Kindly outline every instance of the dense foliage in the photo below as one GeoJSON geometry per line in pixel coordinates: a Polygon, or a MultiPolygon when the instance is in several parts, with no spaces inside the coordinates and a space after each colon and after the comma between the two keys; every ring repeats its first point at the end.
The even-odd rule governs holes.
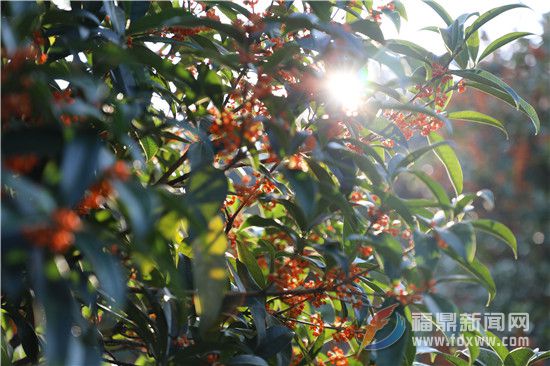
{"type": "MultiPolygon", "coordinates": [[[[449,51],[439,57],[413,43],[385,38],[379,22],[392,22],[398,29],[407,12],[400,1],[373,8],[372,1],[250,3],[245,7],[229,2],[93,2],[71,2],[71,10],[58,9],[51,3],[2,2],[2,362],[6,364],[59,364],[303,365],[398,365],[431,361],[423,352],[455,365],[528,365],[550,354],[524,348],[509,352],[505,347],[454,349],[416,349],[412,342],[411,311],[458,310],[435,290],[443,282],[457,279],[476,282],[487,290],[489,304],[497,291],[487,267],[476,258],[476,234],[482,231],[499,239],[517,253],[516,238],[504,224],[474,215],[478,201],[492,202],[490,191],[463,192],[462,168],[454,151],[442,134],[455,118],[493,126],[507,133],[502,121],[473,110],[446,111],[454,93],[476,88],[513,107],[538,130],[540,123],[534,108],[498,77],[476,66],[479,60],[523,34],[513,33],[479,51],[479,28],[499,14],[523,5],[509,5],[452,19],[436,2],[425,0],[448,26],[427,28],[440,34],[449,51]],[[389,347],[372,351],[364,348],[393,328],[397,318],[388,318],[388,308],[408,320],[403,336],[389,347]],[[432,152],[438,156],[454,189],[450,192],[417,165],[417,160],[432,152]],[[408,179],[425,184],[429,196],[403,196],[396,187],[408,179]],[[461,267],[462,273],[446,273],[437,263],[449,257],[461,267]]],[[[468,332],[467,337],[494,336],[481,330],[468,332]]]]}

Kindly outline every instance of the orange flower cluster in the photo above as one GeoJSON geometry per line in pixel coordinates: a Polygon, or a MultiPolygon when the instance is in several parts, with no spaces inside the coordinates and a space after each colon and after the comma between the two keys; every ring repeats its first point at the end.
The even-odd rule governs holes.
{"type": "Polygon", "coordinates": [[[371,9],[370,14],[372,17],[376,22],[380,22],[382,13],[385,10],[394,11],[395,9],[395,5],[392,1],[386,4],[387,5],[378,6],[376,10],[372,10],[371,9]]]}
{"type": "Polygon", "coordinates": [[[5,158],[3,163],[5,167],[14,172],[18,174],[26,174],[33,170],[38,163],[39,159],[37,155],[30,153],[32,154],[26,154],[10,156],[5,158]]]}
{"type": "MultiPolygon", "coordinates": [[[[260,139],[261,127],[261,122],[252,120],[251,115],[241,118],[232,113],[233,112],[223,111],[218,117],[218,113],[215,109],[209,112],[217,118],[210,126],[210,133],[211,133],[218,138],[214,140],[214,144],[218,147],[221,148],[224,153],[228,154],[237,150],[241,145],[243,138],[251,143],[255,142],[260,139]]],[[[241,111],[252,108],[251,102],[249,106],[245,105],[241,110],[241,111]]]]}
{"type": "Polygon", "coordinates": [[[358,249],[359,253],[364,257],[366,258],[372,255],[372,254],[374,250],[371,246],[360,246],[358,249]]]}
{"type": "Polygon", "coordinates": [[[283,265],[278,268],[276,274],[270,274],[269,280],[275,284],[278,289],[283,291],[295,289],[303,285],[304,281],[303,277],[304,277],[306,268],[308,267],[308,263],[300,258],[292,258],[285,257],[283,260],[283,265]]]}
{"type": "Polygon", "coordinates": [[[194,340],[191,339],[191,340],[186,336],[180,336],[173,340],[173,343],[176,347],[181,348],[185,348],[195,344],[194,340]]]}
{"type": "MultiPolygon", "coordinates": [[[[266,178],[262,178],[260,173],[254,171],[253,175],[255,179],[255,183],[252,185],[248,185],[252,178],[249,176],[244,176],[242,180],[243,184],[235,184],[236,198],[238,198],[245,206],[254,202],[261,195],[270,193],[274,191],[276,187],[273,182],[266,178]]],[[[235,195],[231,198],[226,199],[225,203],[226,207],[232,205],[235,201],[235,195]]]]}
{"type": "MultiPolygon", "coordinates": [[[[163,27],[159,33],[161,37],[169,38],[170,34],[174,40],[182,41],[186,39],[187,37],[195,35],[201,32],[210,30],[210,27],[189,27],[174,26],[170,27],[163,27]]],[[[206,12],[206,18],[216,21],[219,21],[220,19],[215,13],[215,9],[211,9],[206,12]]]]}
{"type": "Polygon", "coordinates": [[[465,89],[465,81],[466,80],[462,79],[457,83],[457,89],[459,94],[464,93],[465,89]]]}
{"type": "MultiPolygon", "coordinates": [[[[72,90],[68,88],[61,91],[56,91],[52,92],[54,103],[58,105],[58,106],[69,105],[74,103],[74,99],[72,95],[72,90]]],[[[61,114],[60,119],[65,126],[69,126],[74,123],[82,120],[82,117],[76,116],[78,115],[61,114]]]]}
{"type": "Polygon", "coordinates": [[[422,113],[410,114],[406,114],[395,111],[385,111],[384,115],[395,123],[401,131],[406,139],[409,140],[413,136],[416,131],[419,131],[422,136],[426,136],[432,132],[440,129],[443,125],[442,121],[434,117],[422,113]]]}
{"type": "Polygon", "coordinates": [[[309,327],[312,331],[313,336],[317,337],[321,335],[323,333],[324,329],[324,323],[320,315],[321,314],[314,314],[310,316],[310,322],[314,324],[309,326],[311,327],[309,327]]]}
{"type": "Polygon", "coordinates": [[[74,232],[81,229],[81,222],[79,217],[73,210],[63,208],[55,211],[51,217],[52,221],[51,225],[42,225],[35,227],[23,229],[23,233],[28,240],[41,247],[47,247],[54,252],[64,253],[74,242],[74,232]]]}
{"type": "Polygon", "coordinates": [[[108,180],[104,179],[99,182],[93,185],[89,190],[82,201],[78,204],[77,208],[77,212],[81,215],[88,214],[91,210],[100,208],[105,201],[107,197],[113,193],[113,189],[111,184],[108,180]]]}
{"type": "Polygon", "coordinates": [[[360,333],[356,326],[352,324],[345,326],[346,320],[336,316],[335,322],[333,324],[334,326],[339,328],[336,333],[332,335],[333,340],[337,342],[346,342],[353,339],[360,333]]]}
{"type": "Polygon", "coordinates": [[[348,360],[343,351],[341,348],[334,346],[331,351],[328,351],[327,354],[329,361],[332,365],[339,366],[348,366],[348,360]]]}
{"type": "Polygon", "coordinates": [[[81,215],[88,214],[91,210],[100,208],[105,201],[113,192],[113,188],[109,179],[118,179],[123,181],[128,180],[131,174],[127,165],[121,161],[117,161],[106,173],[104,178],[92,186],[77,207],[77,212],[81,215]]]}
{"type": "Polygon", "coordinates": [[[419,289],[415,284],[409,284],[405,287],[399,284],[395,284],[392,290],[388,290],[386,293],[387,296],[392,297],[396,299],[404,305],[407,305],[412,303],[416,303],[422,300],[422,289],[419,289]]]}
{"type": "Polygon", "coordinates": [[[345,273],[341,268],[333,268],[326,273],[323,283],[326,287],[332,288],[335,287],[337,295],[340,300],[351,304],[355,308],[360,309],[363,305],[362,294],[358,292],[353,283],[354,282],[360,282],[358,275],[364,270],[352,264],[349,269],[349,273],[345,273]],[[349,280],[353,277],[353,281],[349,280]]]}

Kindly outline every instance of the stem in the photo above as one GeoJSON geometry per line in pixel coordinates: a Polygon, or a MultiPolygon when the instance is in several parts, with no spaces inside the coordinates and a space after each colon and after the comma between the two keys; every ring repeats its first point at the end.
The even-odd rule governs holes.
{"type": "Polygon", "coordinates": [[[165,173],[161,176],[157,182],[153,184],[154,186],[166,183],[168,179],[185,161],[187,159],[187,155],[189,148],[187,148],[183,154],[175,163],[171,165],[165,173]]]}

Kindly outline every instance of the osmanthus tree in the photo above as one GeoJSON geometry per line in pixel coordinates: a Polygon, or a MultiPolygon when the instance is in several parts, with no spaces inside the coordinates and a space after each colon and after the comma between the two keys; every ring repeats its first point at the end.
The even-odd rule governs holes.
{"type": "MultiPolygon", "coordinates": [[[[539,129],[539,120],[533,108],[502,80],[476,66],[479,59],[520,36],[510,33],[480,52],[478,30],[495,16],[523,5],[505,5],[481,14],[465,14],[453,20],[437,2],[424,0],[446,22],[446,27],[427,27],[441,35],[448,51],[438,57],[415,43],[385,38],[379,23],[392,22],[398,30],[407,12],[398,0],[376,7],[371,1],[238,3],[215,1],[202,3],[186,0],[179,2],[71,2],[68,10],[47,2],[2,2],[2,363],[18,365],[44,363],[55,365],[133,364],[186,365],[410,365],[428,361],[458,365],[528,365],[550,354],[524,348],[510,351],[497,342],[491,348],[431,349],[414,346],[411,312],[457,311],[454,305],[434,291],[441,282],[459,279],[476,282],[487,289],[489,302],[497,292],[488,269],[476,259],[476,234],[481,231],[494,235],[516,252],[515,236],[502,224],[473,215],[477,200],[491,200],[490,191],[464,193],[460,163],[442,133],[451,131],[452,118],[505,128],[500,121],[475,111],[447,111],[453,93],[475,88],[518,108],[539,129]],[[414,163],[422,156],[435,153],[445,167],[454,190],[449,192],[414,163]],[[425,196],[410,196],[395,181],[416,180],[426,186],[425,196]],[[463,273],[448,273],[437,264],[446,255],[463,267],[463,273]]],[[[496,336],[480,330],[463,334],[469,339],[496,336]]]]}

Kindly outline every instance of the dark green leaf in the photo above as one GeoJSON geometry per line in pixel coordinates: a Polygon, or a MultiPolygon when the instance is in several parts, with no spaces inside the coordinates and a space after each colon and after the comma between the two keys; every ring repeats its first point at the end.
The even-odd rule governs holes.
{"type": "Polygon", "coordinates": [[[292,340],[294,336],[294,332],[288,328],[283,326],[275,325],[268,328],[267,327],[265,341],[261,343],[257,348],[256,353],[263,358],[269,358],[275,355],[280,352],[289,345],[292,340]]]}
{"type": "Polygon", "coordinates": [[[382,32],[378,23],[377,22],[365,19],[360,19],[350,24],[352,30],[363,34],[376,41],[382,43],[384,42],[384,36],[382,32]]]}
{"type": "Polygon", "coordinates": [[[69,206],[73,206],[82,199],[86,189],[90,188],[101,168],[105,169],[114,160],[109,153],[102,149],[101,141],[96,137],[89,135],[80,135],[73,139],[65,148],[62,165],[62,175],[60,187],[66,201],[69,206]]]}
{"type": "Polygon", "coordinates": [[[232,366],[268,366],[268,364],[263,358],[253,355],[237,355],[239,356],[235,356],[228,360],[227,365],[232,366]]]}

